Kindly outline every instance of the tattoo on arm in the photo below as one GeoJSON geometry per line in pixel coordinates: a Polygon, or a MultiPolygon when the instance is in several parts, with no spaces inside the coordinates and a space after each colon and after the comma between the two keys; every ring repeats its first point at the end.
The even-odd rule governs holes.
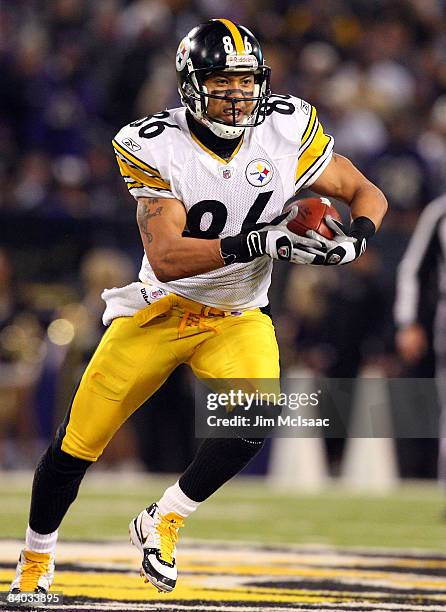
{"type": "Polygon", "coordinates": [[[153,237],[148,227],[149,220],[154,217],[161,216],[164,206],[160,205],[160,198],[142,198],[138,200],[137,211],[137,222],[140,230],[145,237],[148,243],[152,243],[153,237]]]}

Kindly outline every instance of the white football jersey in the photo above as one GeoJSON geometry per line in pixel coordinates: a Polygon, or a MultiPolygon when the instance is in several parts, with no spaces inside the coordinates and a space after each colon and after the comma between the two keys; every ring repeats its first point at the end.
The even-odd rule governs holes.
{"type": "MultiPolygon", "coordinates": [[[[313,106],[296,97],[272,95],[268,102],[266,120],[259,126],[245,130],[242,141],[229,159],[224,160],[205,147],[189,130],[184,108],[163,111],[129,124],[118,133],[113,142],[120,170],[131,193],[135,198],[142,197],[176,198],[183,203],[187,214],[187,230],[191,236],[205,239],[231,236],[254,229],[257,223],[269,222],[282,212],[285,202],[299,190],[312,184],[322,172],[332,158],[333,138],[325,134],[313,106]]],[[[158,281],[145,255],[139,277],[142,282],[155,284],[169,291],[204,304],[226,310],[245,310],[267,305],[273,261],[266,255],[249,263],[237,263],[206,273],[165,283],[158,281]]]]}

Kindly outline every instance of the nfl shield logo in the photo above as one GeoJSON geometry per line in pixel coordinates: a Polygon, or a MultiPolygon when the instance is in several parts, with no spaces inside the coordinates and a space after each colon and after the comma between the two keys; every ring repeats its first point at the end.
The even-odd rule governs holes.
{"type": "Polygon", "coordinates": [[[157,288],[150,291],[150,298],[153,300],[157,300],[166,295],[168,293],[161,288],[157,288]]]}
{"type": "Polygon", "coordinates": [[[230,168],[226,168],[228,169],[224,169],[222,173],[224,179],[228,179],[231,178],[232,172],[230,168]]]}

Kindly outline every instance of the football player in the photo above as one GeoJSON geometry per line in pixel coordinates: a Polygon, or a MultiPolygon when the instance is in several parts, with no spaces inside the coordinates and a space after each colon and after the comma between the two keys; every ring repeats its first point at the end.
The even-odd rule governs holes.
{"type": "MultiPolygon", "coordinates": [[[[333,153],[333,138],[325,134],[313,105],[290,95],[273,95],[270,90],[270,68],[265,64],[260,44],[248,29],[225,19],[214,19],[196,27],[180,42],[175,60],[182,108],[162,111],[129,124],[118,133],[113,142],[120,171],[137,204],[137,222],[145,252],[138,281],[126,287],[105,291],[107,330],[83,376],[66,417],[35,471],[29,523],[12,591],[48,591],[52,580],[58,527],[74,499],[87,468],[98,459],[115,432],[134,411],[157,390],[180,363],[187,363],[198,378],[260,380],[279,380],[279,355],[267,297],[274,258],[300,264],[330,265],[351,263],[362,253],[381,222],[387,207],[385,196],[345,158],[333,153]],[[316,193],[341,199],[351,206],[352,225],[345,227],[326,218],[336,235],[332,241],[313,233],[308,237],[298,237],[287,230],[286,224],[297,212],[283,213],[284,203],[301,188],[310,186],[316,193]]],[[[192,512],[252,459],[263,445],[262,439],[240,437],[232,439],[206,439],[180,479],[129,524],[130,538],[142,553],[141,575],[162,591],[171,591],[177,582],[175,547],[179,529],[192,512]]]]}

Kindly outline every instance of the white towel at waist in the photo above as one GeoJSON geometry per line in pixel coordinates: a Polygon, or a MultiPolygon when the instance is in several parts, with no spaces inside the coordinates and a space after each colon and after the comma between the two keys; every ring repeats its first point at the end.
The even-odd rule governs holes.
{"type": "Polygon", "coordinates": [[[128,317],[132,316],[138,311],[168,295],[169,293],[160,287],[140,282],[134,282],[130,284],[120,288],[105,289],[101,295],[106,304],[102,319],[104,325],[108,327],[114,318],[125,316],[128,317]]]}

